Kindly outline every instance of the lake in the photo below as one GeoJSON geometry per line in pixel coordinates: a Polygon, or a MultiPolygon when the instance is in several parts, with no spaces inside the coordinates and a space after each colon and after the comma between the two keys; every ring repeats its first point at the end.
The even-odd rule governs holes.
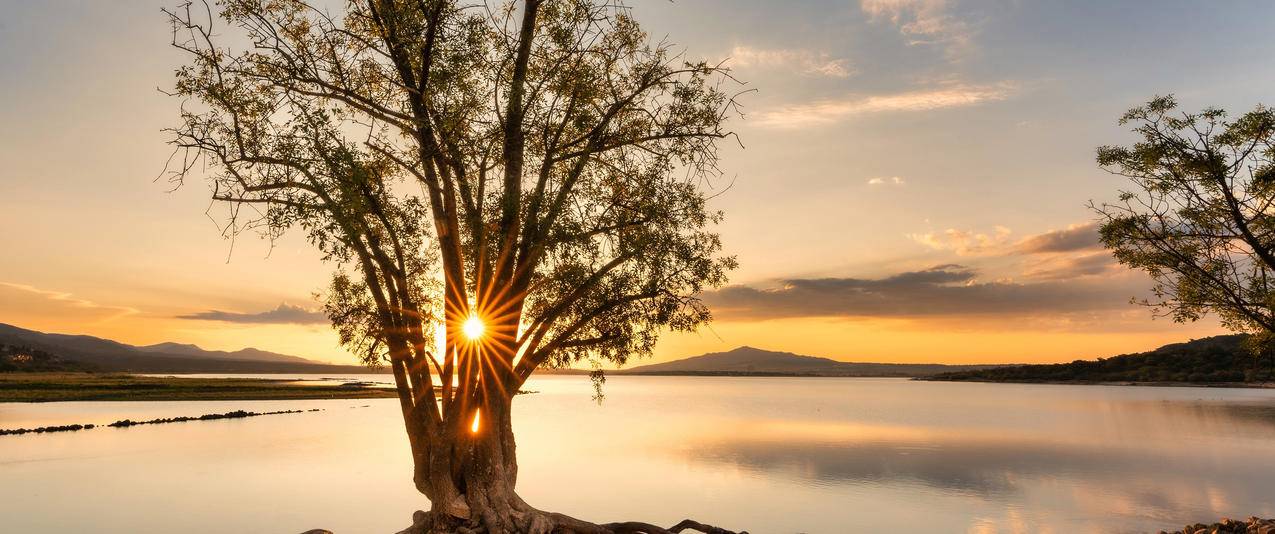
{"type": "MultiPolygon", "coordinates": [[[[576,376],[534,377],[514,403],[520,465],[519,491],[531,505],[596,521],[640,520],[670,525],[686,517],[751,533],[948,532],[1145,532],[1223,517],[1275,516],[1275,390],[916,382],[899,379],[670,377],[610,377],[603,404],[594,403],[588,378],[576,376]]],[[[352,400],[0,404],[0,429],[249,410],[324,409],[318,412],[65,433],[0,437],[0,531],[18,533],[72,532],[117,533],[296,533],[316,527],[342,534],[394,532],[409,525],[412,511],[429,507],[411,484],[410,461],[396,399],[352,400]]]]}

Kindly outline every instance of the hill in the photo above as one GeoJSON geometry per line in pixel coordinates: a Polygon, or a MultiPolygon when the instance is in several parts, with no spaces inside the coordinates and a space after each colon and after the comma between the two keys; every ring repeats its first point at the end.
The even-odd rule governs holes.
{"type": "Polygon", "coordinates": [[[1169,344],[1149,352],[1126,354],[1094,360],[1079,360],[1068,363],[1012,366],[992,369],[962,371],[940,374],[927,378],[933,380],[1015,382],[1075,382],[1079,383],[1120,382],[1238,383],[1270,380],[1272,370],[1259,368],[1250,353],[1243,346],[1247,335],[1237,334],[1210,337],[1183,343],[1169,344]]]}
{"type": "Polygon", "coordinates": [[[24,345],[12,345],[0,342],[0,373],[9,372],[39,373],[81,371],[86,369],[82,363],[65,360],[51,353],[24,345]]]}
{"type": "Polygon", "coordinates": [[[994,366],[982,365],[905,364],[844,362],[820,357],[799,355],[787,352],[771,351],[745,346],[730,351],[713,353],[662,363],[641,366],[616,373],[639,375],[725,375],[788,376],[893,377],[913,377],[926,376],[944,372],[986,369],[994,366]]]}
{"type": "Polygon", "coordinates": [[[231,352],[205,350],[193,345],[165,343],[140,347],[91,336],[45,333],[0,323],[0,346],[19,347],[25,352],[38,353],[63,363],[66,369],[160,373],[364,373],[371,372],[363,366],[326,364],[303,358],[249,348],[231,352]]]}
{"type": "Polygon", "coordinates": [[[175,355],[215,359],[265,361],[301,363],[308,364],[314,364],[319,363],[301,357],[281,354],[252,348],[247,348],[232,352],[224,351],[212,351],[203,349],[195,345],[167,342],[154,345],[134,347],[138,350],[159,355],[171,356],[175,355]]]}

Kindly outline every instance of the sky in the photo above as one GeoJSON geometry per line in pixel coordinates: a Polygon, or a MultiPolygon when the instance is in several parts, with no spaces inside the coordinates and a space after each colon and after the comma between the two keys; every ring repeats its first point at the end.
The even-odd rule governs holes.
{"type": "MultiPolygon", "coordinates": [[[[1125,183],[1095,166],[1094,148],[1133,140],[1116,121],[1123,111],[1160,94],[1174,93],[1187,110],[1216,105],[1238,113],[1275,100],[1275,2],[948,0],[677,0],[635,0],[633,13],[652,37],[678,43],[689,57],[731,61],[734,76],[745,82],[744,117],[731,124],[744,146],[726,146],[722,154],[727,189],[711,202],[727,216],[720,229],[727,251],[741,262],[728,287],[703,295],[716,315],[710,328],[664,336],[651,360],[661,361],[745,345],[853,361],[983,363],[1068,361],[1135,351],[1224,332],[1214,319],[1178,325],[1128,301],[1149,289],[1147,277],[1121,267],[1098,245],[1089,201],[1112,200],[1125,183]]],[[[0,322],[43,331],[97,335],[136,345],[174,341],[229,351],[248,346],[339,363],[355,361],[339,347],[315,299],[332,271],[296,232],[271,244],[245,236],[224,239],[205,183],[177,186],[157,179],[170,152],[163,129],[177,124],[178,102],[161,93],[183,58],[169,46],[170,33],[159,2],[0,1],[0,316],[0,322]]]]}

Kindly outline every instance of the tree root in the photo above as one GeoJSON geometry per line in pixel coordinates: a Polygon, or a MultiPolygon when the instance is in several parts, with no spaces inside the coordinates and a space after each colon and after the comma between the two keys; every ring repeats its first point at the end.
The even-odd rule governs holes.
{"type": "Polygon", "coordinates": [[[705,524],[689,519],[685,519],[673,526],[666,529],[650,524],[638,522],[610,523],[601,526],[616,534],[678,534],[686,530],[690,530],[706,534],[748,534],[745,530],[738,533],[714,526],[705,524]]]}
{"type": "Polygon", "coordinates": [[[418,511],[413,514],[413,525],[397,534],[678,534],[689,531],[705,534],[749,534],[745,531],[737,532],[687,519],[667,528],[643,522],[621,522],[598,524],[578,519],[564,514],[542,511],[527,507],[516,512],[518,529],[510,532],[493,532],[480,522],[463,521],[453,517],[435,518],[430,512],[418,511]]]}

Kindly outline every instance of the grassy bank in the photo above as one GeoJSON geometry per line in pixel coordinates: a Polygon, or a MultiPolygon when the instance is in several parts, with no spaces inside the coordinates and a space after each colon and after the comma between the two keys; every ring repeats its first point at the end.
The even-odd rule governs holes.
{"type": "Polygon", "coordinates": [[[196,378],[150,377],[123,374],[75,373],[0,373],[0,402],[114,401],[242,400],[327,399],[377,398],[396,396],[392,390],[364,387],[298,385],[284,380],[240,378],[196,378]]]}

